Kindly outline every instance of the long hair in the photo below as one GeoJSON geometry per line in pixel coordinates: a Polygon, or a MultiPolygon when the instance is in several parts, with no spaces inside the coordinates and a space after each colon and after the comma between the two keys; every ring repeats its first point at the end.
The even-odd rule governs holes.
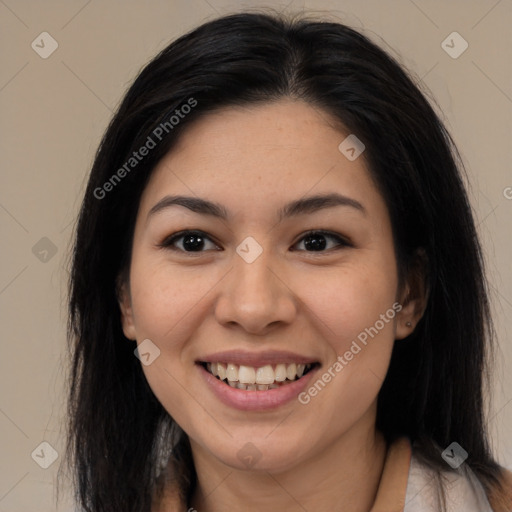
{"type": "Polygon", "coordinates": [[[149,512],[161,470],[163,447],[171,445],[175,476],[185,499],[191,496],[196,480],[188,439],[152,393],[134,352],[135,344],[123,335],[116,289],[119,277],[129,268],[134,225],[141,195],[155,165],[171,150],[185,128],[208,113],[227,106],[271,102],[287,97],[299,99],[328,114],[363,142],[370,173],[385,200],[391,219],[399,273],[402,279],[413,268],[419,250],[425,255],[428,302],[422,319],[409,339],[395,343],[389,370],[378,397],[377,426],[389,443],[402,434],[410,437],[422,458],[434,469],[448,469],[439,452],[455,440],[470,454],[465,464],[474,470],[487,492],[499,488],[500,468],[490,453],[483,409],[484,379],[492,333],[482,255],[464,183],[464,168],[452,139],[416,83],[397,61],[365,36],[343,24],[302,18],[286,18],[261,12],[230,15],[206,23],[170,44],[142,70],[124,97],[103,138],[95,158],[76,227],[69,284],[69,346],[71,361],[68,409],[69,419],[66,459],[73,472],[77,500],[86,511],[149,512]],[[143,159],[132,162],[133,153],[147,143],[149,136],[156,144],[143,159]],[[169,122],[176,109],[187,114],[169,122]]]}

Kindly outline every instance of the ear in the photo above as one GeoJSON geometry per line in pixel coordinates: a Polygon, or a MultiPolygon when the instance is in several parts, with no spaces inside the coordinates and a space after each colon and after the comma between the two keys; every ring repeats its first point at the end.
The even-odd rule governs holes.
{"type": "Polygon", "coordinates": [[[121,313],[121,321],[124,334],[128,339],[136,340],[135,328],[129,283],[127,279],[120,274],[116,282],[116,292],[121,313]]]}
{"type": "Polygon", "coordinates": [[[429,292],[427,284],[428,260],[424,249],[418,249],[408,273],[399,301],[403,307],[397,315],[396,330],[395,339],[404,339],[412,333],[423,316],[427,305],[429,292]]]}

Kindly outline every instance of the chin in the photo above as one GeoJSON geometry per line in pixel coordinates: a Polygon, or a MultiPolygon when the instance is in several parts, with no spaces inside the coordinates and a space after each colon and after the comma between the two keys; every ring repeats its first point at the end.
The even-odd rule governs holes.
{"type": "Polygon", "coordinates": [[[280,473],[293,468],[305,457],[308,447],[304,445],[304,439],[308,438],[306,433],[294,436],[280,435],[276,432],[259,436],[250,435],[246,436],[237,436],[236,440],[229,438],[224,446],[217,443],[212,445],[210,437],[206,446],[219,461],[233,469],[245,471],[262,471],[274,473],[280,473]]]}

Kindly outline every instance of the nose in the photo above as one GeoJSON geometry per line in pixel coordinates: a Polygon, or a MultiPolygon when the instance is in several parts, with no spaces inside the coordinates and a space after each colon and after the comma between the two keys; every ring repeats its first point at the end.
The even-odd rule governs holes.
{"type": "Polygon", "coordinates": [[[284,325],[292,323],[297,313],[298,300],[288,285],[283,272],[279,272],[279,266],[271,262],[265,251],[252,263],[248,263],[236,253],[234,257],[234,266],[223,281],[223,285],[215,307],[215,315],[218,322],[226,326],[238,325],[249,333],[263,336],[280,324],[284,325]]]}

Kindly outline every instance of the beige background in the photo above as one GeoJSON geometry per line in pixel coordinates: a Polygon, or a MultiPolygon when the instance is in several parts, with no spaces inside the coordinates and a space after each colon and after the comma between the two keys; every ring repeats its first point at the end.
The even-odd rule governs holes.
{"type": "MultiPolygon", "coordinates": [[[[266,3],[213,0],[139,1],[58,1],[0,0],[0,43],[2,63],[0,69],[0,150],[1,154],[0,225],[2,247],[0,271],[0,313],[2,332],[0,363],[0,512],[55,511],[54,486],[60,457],[46,470],[34,462],[50,455],[47,448],[38,446],[46,440],[58,453],[62,453],[65,388],[65,284],[69,241],[87,175],[99,139],[125,90],[147,60],[177,36],[209,18],[255,5],[330,13],[339,20],[352,25],[393,51],[431,90],[464,157],[470,177],[470,192],[488,261],[500,348],[492,413],[494,449],[501,463],[512,469],[512,351],[511,342],[512,284],[510,218],[512,213],[511,132],[512,93],[511,74],[512,4],[511,0],[435,1],[429,0],[276,2],[266,3]],[[444,51],[440,43],[455,30],[470,44],[464,53],[454,60],[444,51]],[[30,45],[45,30],[59,43],[56,52],[43,60],[30,45]],[[47,245],[46,236],[57,249],[56,255],[41,253],[47,245]]],[[[71,504],[62,503],[58,511],[72,510],[71,504]]]]}

